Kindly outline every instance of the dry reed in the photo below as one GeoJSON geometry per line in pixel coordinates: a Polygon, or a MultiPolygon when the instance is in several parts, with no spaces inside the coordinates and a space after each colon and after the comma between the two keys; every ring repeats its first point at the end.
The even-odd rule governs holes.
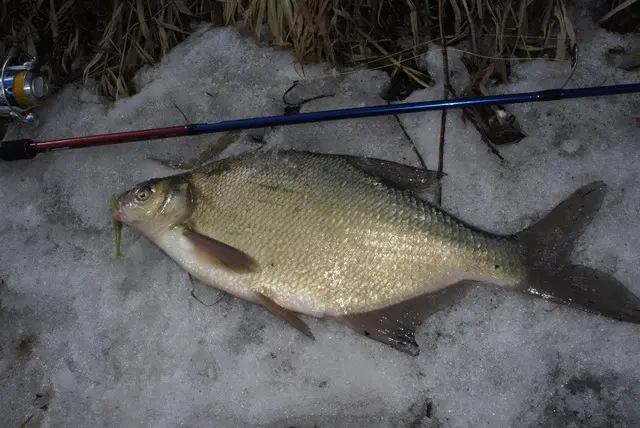
{"type": "MultiPolygon", "coordinates": [[[[392,74],[401,74],[421,87],[432,84],[428,71],[420,68],[418,58],[426,49],[425,39],[439,41],[438,0],[413,1],[365,0],[114,0],[107,2],[80,0],[5,0],[0,7],[0,59],[12,43],[28,54],[39,56],[54,85],[61,85],[72,80],[93,78],[98,82],[100,94],[115,98],[130,96],[134,91],[131,82],[136,71],[146,64],[153,64],[188,35],[189,23],[202,21],[247,28],[259,41],[292,50],[301,65],[324,60],[336,67],[356,67],[385,68],[392,74]]],[[[542,56],[565,59],[575,37],[563,0],[447,0],[443,17],[443,31],[449,47],[465,40],[469,45],[467,63],[477,90],[492,81],[503,81],[509,73],[508,59],[512,57],[532,58],[542,56]]],[[[640,2],[611,0],[611,10],[637,7],[640,2]]],[[[602,25],[624,21],[625,13],[614,12],[602,25]]]]}

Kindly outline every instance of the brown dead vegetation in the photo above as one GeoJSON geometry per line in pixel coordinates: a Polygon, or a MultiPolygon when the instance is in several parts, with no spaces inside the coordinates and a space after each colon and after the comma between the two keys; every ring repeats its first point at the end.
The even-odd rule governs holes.
{"type": "MultiPolygon", "coordinates": [[[[114,0],[106,1],[72,0],[5,0],[0,7],[0,60],[4,58],[10,46],[15,46],[23,53],[39,57],[54,88],[74,80],[94,78],[100,94],[115,99],[133,95],[132,77],[143,66],[155,63],[189,34],[190,23],[205,21],[220,25],[243,27],[260,42],[291,50],[301,65],[323,61],[343,71],[366,67],[388,70],[393,78],[415,88],[433,85],[429,71],[420,66],[420,57],[432,42],[441,46],[442,34],[446,39],[446,46],[467,51],[463,59],[473,82],[464,94],[483,95],[489,86],[505,81],[509,74],[509,59],[545,57],[550,59],[567,60],[571,47],[577,40],[563,0],[450,0],[443,2],[442,32],[439,23],[439,0],[332,0],[114,0]]],[[[609,0],[608,13],[601,17],[600,24],[616,32],[638,31],[639,0],[609,0]]],[[[475,112],[476,119],[483,112],[475,112]]]]}
{"type": "MultiPolygon", "coordinates": [[[[365,0],[165,0],[114,0],[102,2],[82,0],[9,0],[2,3],[0,22],[0,56],[13,44],[30,55],[37,55],[45,64],[50,79],[57,85],[80,78],[95,78],[99,83],[100,92],[112,98],[125,97],[133,93],[131,78],[142,65],[154,63],[188,35],[190,22],[201,21],[244,27],[260,41],[292,50],[301,65],[324,60],[335,67],[362,67],[383,68],[403,75],[419,86],[430,85],[428,70],[421,70],[416,59],[425,51],[428,40],[439,43],[438,0],[415,1],[365,0]]],[[[562,0],[452,0],[445,3],[443,32],[449,46],[467,41],[473,71],[480,87],[490,76],[502,81],[508,73],[507,58],[514,56],[528,58],[544,55],[565,60],[569,46],[576,40],[562,0]]]]}

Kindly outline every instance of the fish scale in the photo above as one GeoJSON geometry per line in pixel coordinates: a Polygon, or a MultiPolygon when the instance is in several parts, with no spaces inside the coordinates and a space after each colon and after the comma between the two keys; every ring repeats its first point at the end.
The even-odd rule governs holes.
{"type": "Polygon", "coordinates": [[[305,153],[281,154],[279,165],[268,161],[272,158],[247,156],[231,167],[215,165],[194,174],[191,180],[197,203],[190,220],[194,230],[217,239],[245,252],[262,264],[260,272],[236,275],[223,285],[229,289],[245,287],[272,297],[278,303],[298,311],[333,315],[368,311],[441,288],[458,277],[482,278],[496,275],[496,264],[502,266],[502,279],[513,282],[520,278],[516,245],[461,226],[439,210],[403,191],[384,186],[353,169],[345,169],[342,159],[327,157],[318,157],[305,153]]]}
{"type": "Polygon", "coordinates": [[[418,349],[414,334],[418,321],[461,297],[466,283],[477,280],[631,322],[640,322],[640,300],[615,279],[598,270],[572,264],[569,258],[574,241],[583,232],[604,200],[605,183],[595,182],[580,188],[532,226],[512,235],[493,234],[474,226],[415,196],[429,182],[430,172],[390,162],[368,158],[289,151],[274,153],[257,151],[220,160],[190,172],[147,181],[120,195],[114,207],[114,217],[147,236],[190,274],[209,285],[264,306],[311,338],[311,330],[297,315],[331,316],[363,335],[414,355],[418,349]]]}

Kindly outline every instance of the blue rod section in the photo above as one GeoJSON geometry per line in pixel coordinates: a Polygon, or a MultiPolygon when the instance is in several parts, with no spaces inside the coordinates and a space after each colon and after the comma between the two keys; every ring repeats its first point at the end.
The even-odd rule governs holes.
{"type": "Polygon", "coordinates": [[[187,133],[191,135],[230,131],[235,130],[328,121],[380,116],[384,115],[413,113],[437,110],[471,107],[480,107],[499,104],[512,104],[529,102],[552,101],[573,98],[579,98],[640,92],[640,83],[568,89],[555,89],[535,92],[443,100],[353,108],[274,116],[260,117],[211,123],[204,123],[187,125],[187,133]]]}

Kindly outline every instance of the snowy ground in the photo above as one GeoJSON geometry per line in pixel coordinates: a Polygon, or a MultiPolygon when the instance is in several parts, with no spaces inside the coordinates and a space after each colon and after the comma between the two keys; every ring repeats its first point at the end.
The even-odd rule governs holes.
{"type": "MultiPolygon", "coordinates": [[[[208,147],[216,135],[42,154],[31,161],[2,164],[0,178],[0,237],[0,427],[17,427],[33,414],[27,427],[176,427],[326,427],[609,426],[628,427],[640,425],[640,328],[479,285],[465,300],[433,317],[416,335],[422,354],[413,358],[351,332],[335,322],[310,320],[316,339],[312,342],[261,308],[229,297],[208,308],[192,298],[189,277],[148,241],[125,228],[122,260],[113,261],[114,244],[108,197],[150,177],[175,173],[147,159],[150,155],[187,160],[208,147]]],[[[528,137],[519,144],[501,149],[504,163],[486,149],[472,125],[463,126],[458,109],[448,114],[443,206],[471,222],[498,232],[511,232],[526,226],[578,187],[598,178],[608,183],[609,192],[602,209],[576,250],[574,259],[611,272],[640,295],[640,269],[637,258],[640,235],[639,132],[630,115],[640,113],[640,96],[622,96],[511,106],[528,137]]],[[[261,48],[229,29],[217,29],[199,34],[175,49],[158,67],[141,73],[139,95],[107,106],[77,87],[67,87],[39,111],[42,121],[36,129],[13,125],[6,139],[26,135],[39,140],[185,123],[174,102],[192,123],[282,113],[282,93],[299,77],[288,53],[261,48]]],[[[326,152],[359,153],[418,165],[414,153],[393,116],[274,129],[265,134],[269,145],[326,152]]],[[[306,78],[321,92],[336,90],[337,96],[308,103],[302,111],[384,103],[378,94],[388,79],[382,72],[358,72],[323,81],[324,67],[306,67],[306,78]]],[[[586,20],[577,26],[582,56],[571,87],[637,81],[638,73],[621,72],[604,61],[606,49],[632,40],[603,32],[586,20]]],[[[567,63],[532,62],[515,66],[512,83],[498,89],[501,93],[538,90],[560,86],[569,70],[567,63]]],[[[436,166],[440,113],[402,116],[404,125],[432,169],[436,166]]],[[[414,93],[407,102],[442,97],[440,57],[435,49],[427,58],[438,83],[433,89],[414,93]]],[[[453,50],[450,67],[457,72],[458,89],[465,73],[453,50]]],[[[224,153],[235,153],[253,144],[247,140],[224,153]]]]}

